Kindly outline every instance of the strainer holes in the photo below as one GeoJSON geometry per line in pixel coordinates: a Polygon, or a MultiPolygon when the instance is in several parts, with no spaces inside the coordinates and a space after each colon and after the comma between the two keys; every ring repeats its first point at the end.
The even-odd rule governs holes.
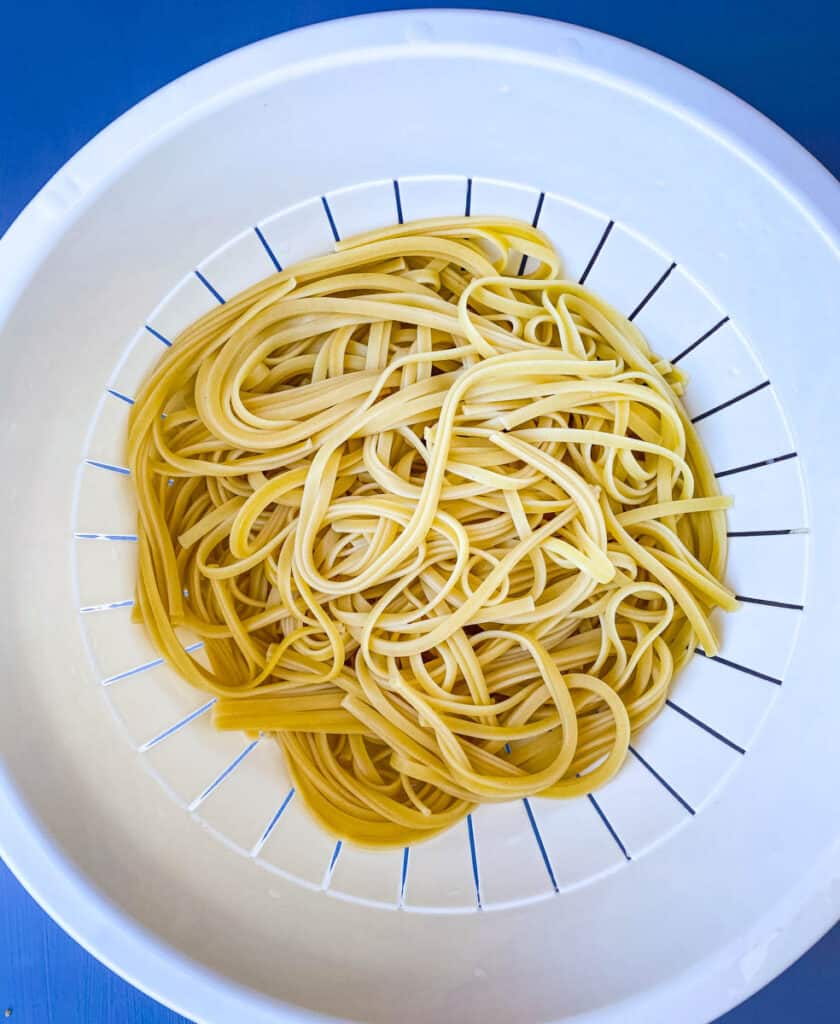
{"type": "Polygon", "coordinates": [[[398,222],[399,224],[403,224],[404,220],[401,197],[399,183],[397,179],[393,179],[393,183],[395,200],[398,222]]]}
{"type": "Polygon", "coordinates": [[[169,340],[162,334],[148,324],[144,324],[146,331],[167,347],[171,347],[172,342],[169,340]]]}
{"type": "Polygon", "coordinates": [[[628,320],[632,322],[635,318],[645,307],[668,278],[673,271],[677,266],[676,262],[672,262],[666,270],[654,284],[628,316],[628,320]]]}
{"type": "Polygon", "coordinates": [[[404,904],[408,872],[410,849],[406,846],[403,851],[398,900],[398,907],[402,908],[404,904]]]}
{"type": "MultiPolygon", "coordinates": [[[[541,192],[539,196],[532,220],[532,227],[537,228],[545,197],[545,192],[541,192]]],[[[522,276],[525,272],[528,260],[527,255],[523,253],[521,261],[518,270],[518,275],[522,276]]]]}
{"type": "Polygon", "coordinates": [[[134,399],[113,388],[108,387],[106,390],[112,396],[127,404],[132,405],[134,404],[134,399]]]}
{"type": "Polygon", "coordinates": [[[676,711],[697,726],[719,741],[742,755],[746,753],[745,749],[704,722],[684,709],[669,698],[665,703],[671,708],[676,711]]]}
{"type": "Polygon", "coordinates": [[[96,468],[116,473],[127,476],[130,475],[130,470],[126,467],[90,459],[85,459],[86,464],[96,468]]]}
{"type": "Polygon", "coordinates": [[[123,608],[132,607],[135,602],[131,599],[126,599],[128,600],[111,602],[95,605],[84,606],[79,609],[81,614],[86,614],[123,608]]]}
{"type": "Polygon", "coordinates": [[[116,542],[137,542],[137,534],[114,534],[100,533],[78,532],[73,535],[76,540],[96,540],[116,542]]]}
{"type": "Polygon", "coordinates": [[[335,242],[340,242],[340,236],[329,204],[325,196],[321,196],[321,200],[326,217],[335,242]]]}
{"type": "Polygon", "coordinates": [[[735,404],[748,398],[770,386],[770,379],[765,381],[733,397],[692,418],[691,422],[695,424],[735,404]]]}
{"type": "Polygon", "coordinates": [[[705,341],[713,335],[729,321],[729,316],[724,316],[723,318],[678,354],[671,359],[671,363],[675,365],[686,356],[693,351],[705,341]]]}
{"type": "Polygon", "coordinates": [[[188,806],[188,810],[192,812],[196,810],[232,773],[256,747],[260,740],[253,740],[243,750],[188,806]]]}
{"type": "Polygon", "coordinates": [[[743,673],[766,681],[781,686],[783,682],[782,678],[775,677],[758,671],[749,667],[737,663],[717,655],[709,656],[698,647],[695,652],[709,660],[714,661],[743,673]]]}
{"type": "Polygon", "coordinates": [[[258,238],[277,272],[281,272],[283,268],[261,230],[258,226],[254,226],[254,230],[258,238]]]}
{"type": "Polygon", "coordinates": [[[476,905],[479,910],[483,909],[482,905],[478,858],[473,825],[472,814],[467,815],[467,824],[470,852],[472,870],[475,892],[476,905]]]}
{"type": "Polygon", "coordinates": [[[685,810],[693,817],[696,813],[692,806],[679,794],[675,788],[670,785],[664,777],[660,775],[638,751],[631,744],[629,751],[685,810]]]}
{"type": "Polygon", "coordinates": [[[589,800],[599,817],[624,856],[625,860],[629,861],[632,859],[625,846],[615,829],[609,820],[598,802],[592,793],[587,794],[589,800]]]}
{"type": "Polygon", "coordinates": [[[250,852],[251,857],[257,857],[274,830],[287,807],[296,793],[293,786],[287,794],[280,806],[263,832],[259,839],[250,852]]]}
{"type": "Polygon", "coordinates": [[[579,279],[579,284],[583,285],[596,262],[614,226],[614,221],[610,219],[599,241],[579,279]]]}
{"type": "Polygon", "coordinates": [[[325,890],[329,888],[330,884],[335,868],[337,862],[342,849],[342,841],[338,839],[333,851],[322,882],[322,888],[325,890]]]}
{"type": "MultiPolygon", "coordinates": [[[[106,678],[101,681],[103,686],[108,686],[121,680],[138,674],[159,666],[164,663],[164,658],[157,658],[106,678]]],[[[203,647],[203,642],[199,641],[184,648],[186,653],[191,653],[203,647]]]]}
{"type": "MultiPolygon", "coordinates": [[[[796,451],[773,457],[718,472],[714,474],[717,479],[761,468],[790,460],[799,457],[796,451]]],[[[792,531],[781,531],[784,532],[794,532],[792,531]]]]}
{"type": "Polygon", "coordinates": [[[216,697],[209,701],[142,745],[138,748],[139,752],[146,752],[184,727],[188,724],[208,711],[216,702],[216,697]]]}
{"type": "Polygon", "coordinates": [[[218,290],[216,289],[202,272],[197,269],[193,272],[197,278],[206,288],[219,304],[225,304],[225,300],[218,290]]]}
{"type": "Polygon", "coordinates": [[[530,825],[550,881],[555,893],[559,893],[559,889],[551,862],[531,807],[528,798],[524,798],[523,802],[530,825]]]}

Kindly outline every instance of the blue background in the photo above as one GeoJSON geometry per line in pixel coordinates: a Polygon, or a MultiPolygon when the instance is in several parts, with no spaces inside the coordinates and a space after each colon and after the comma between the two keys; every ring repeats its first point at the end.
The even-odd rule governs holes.
{"type": "MultiPolygon", "coordinates": [[[[407,6],[306,0],[150,0],[134,4],[97,0],[33,3],[30,10],[8,0],[0,31],[0,231],[4,231],[28,200],[74,152],[113,119],[154,90],[201,63],[253,41],[298,26],[345,15],[407,6]]],[[[512,9],[573,22],[629,39],[689,66],[739,95],[785,128],[837,175],[840,171],[840,3],[800,0],[796,3],[754,0],[706,0],[702,3],[577,1],[510,3],[483,3],[486,8],[512,9]]],[[[11,1024],[176,1024],[180,1019],[130,987],[90,957],[45,916],[0,863],[0,1019],[8,1006],[11,1024]]],[[[739,1008],[721,1019],[721,1024],[836,1024],[840,1017],[840,925],[786,973],[739,1008]]]]}

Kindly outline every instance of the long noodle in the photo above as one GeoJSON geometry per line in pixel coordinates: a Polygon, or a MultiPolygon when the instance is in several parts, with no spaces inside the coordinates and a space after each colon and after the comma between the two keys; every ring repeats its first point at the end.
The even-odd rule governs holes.
{"type": "Polygon", "coordinates": [[[725,507],[706,455],[680,401],[685,380],[678,369],[654,355],[635,326],[586,288],[564,279],[557,254],[543,233],[515,220],[473,217],[418,221],[341,242],[334,253],[271,276],[202,318],[183,332],[143,386],[131,414],[127,454],[139,508],[137,612],[160,652],[186,681],[216,697],[213,714],[218,728],[275,735],[307,807],[336,836],[368,846],[403,845],[434,835],[461,819],[479,802],[586,794],[614,776],[633,736],[661,710],[675,674],[700,644],[710,656],[718,650],[710,613],[736,604],[721,581],[726,559],[725,507]],[[204,640],[202,652],[184,651],[187,636],[204,640]],[[524,255],[533,269],[525,277],[515,273],[524,255]]]}

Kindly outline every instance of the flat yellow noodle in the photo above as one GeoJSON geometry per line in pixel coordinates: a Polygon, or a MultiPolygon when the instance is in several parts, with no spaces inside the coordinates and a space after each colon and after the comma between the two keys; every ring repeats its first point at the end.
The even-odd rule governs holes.
{"type": "Polygon", "coordinates": [[[473,217],[417,221],[341,241],[333,254],[307,261],[254,285],[187,328],[162,357],[132,407],[127,449],[138,508],[137,617],[184,681],[215,696],[215,726],[276,737],[300,795],[316,819],[335,836],[365,846],[403,846],[445,831],[481,803],[540,795],[565,799],[590,792],[619,771],[633,736],[662,709],[675,675],[700,644],[709,655],[719,648],[710,615],[737,605],[725,583],[727,498],[721,497],[708,459],[680,401],[686,380],[678,369],[654,355],[635,325],[586,288],[564,278],[559,254],[540,231],[514,219],[473,217]],[[184,630],[205,642],[199,654],[184,650],[184,630]],[[523,254],[534,270],[517,277],[523,254]]]}

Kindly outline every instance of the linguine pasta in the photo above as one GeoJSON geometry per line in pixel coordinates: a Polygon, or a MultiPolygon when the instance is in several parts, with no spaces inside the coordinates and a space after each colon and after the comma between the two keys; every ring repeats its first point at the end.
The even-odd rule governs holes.
{"type": "Polygon", "coordinates": [[[677,368],[655,356],[635,326],[586,288],[563,279],[559,257],[543,233],[516,220],[479,216],[420,221],[339,242],[335,252],[269,277],[186,328],[149,377],[132,410],[127,451],[140,516],[136,613],[164,657],[187,682],[217,697],[212,714],[218,728],[274,735],[307,807],[333,835],[368,846],[406,845],[448,828],[479,803],[532,796],[569,797],[590,792],[617,773],[634,734],[661,711],[674,676],[699,645],[710,655],[718,649],[710,618],[713,608],[734,609],[734,597],[721,581],[726,559],[725,507],[708,460],[679,399],[685,381],[677,368]],[[204,640],[201,652],[185,652],[186,636],[204,640]],[[523,254],[533,271],[516,276],[523,254]]]}

